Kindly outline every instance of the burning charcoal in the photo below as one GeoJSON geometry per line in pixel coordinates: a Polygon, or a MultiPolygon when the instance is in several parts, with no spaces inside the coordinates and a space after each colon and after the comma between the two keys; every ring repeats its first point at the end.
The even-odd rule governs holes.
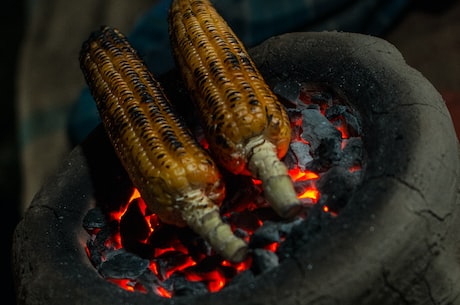
{"type": "Polygon", "coordinates": [[[294,187],[297,194],[300,194],[304,192],[308,189],[313,189],[315,184],[313,180],[297,180],[299,181],[294,181],[294,187]]]}
{"type": "Polygon", "coordinates": [[[343,119],[344,117],[346,125],[349,135],[350,136],[360,136],[362,135],[361,122],[359,116],[351,113],[347,112],[343,114],[343,119]]]}
{"type": "Polygon", "coordinates": [[[95,238],[94,243],[98,250],[98,251],[103,252],[108,249],[107,246],[107,241],[111,239],[117,232],[118,228],[118,222],[114,220],[114,221],[109,222],[106,226],[102,227],[98,233],[97,233],[95,238]]]}
{"type": "MultiPolygon", "coordinates": [[[[302,116],[302,112],[300,109],[292,108],[287,108],[286,111],[291,122],[301,122],[303,117],[302,116]]],[[[299,126],[302,124],[295,124],[293,125],[299,126]]]]}
{"type": "Polygon", "coordinates": [[[359,181],[354,174],[347,169],[342,167],[337,166],[332,168],[320,178],[317,182],[317,186],[321,193],[320,204],[323,205],[327,205],[330,211],[337,212],[345,206],[351,196],[354,189],[357,185],[359,181]]]}
{"type": "Polygon", "coordinates": [[[268,271],[273,268],[278,266],[279,264],[279,260],[277,255],[271,251],[263,249],[254,249],[253,254],[253,266],[252,266],[255,271],[256,274],[260,274],[268,271]]]}
{"type": "Polygon", "coordinates": [[[139,206],[138,199],[132,202],[122,217],[120,221],[120,233],[123,238],[127,240],[133,240],[137,241],[144,240],[149,236],[150,232],[150,228],[139,206]]]}
{"type": "Polygon", "coordinates": [[[346,144],[343,150],[343,155],[340,164],[343,167],[347,168],[351,168],[357,166],[361,166],[363,159],[362,161],[363,153],[363,143],[361,138],[354,137],[346,140],[345,139],[345,144],[346,144]]]}
{"type": "Polygon", "coordinates": [[[158,272],[159,276],[164,279],[169,276],[167,275],[172,273],[176,270],[181,269],[189,263],[191,259],[189,255],[183,253],[183,252],[171,250],[164,253],[155,259],[158,272]]]}
{"type": "Polygon", "coordinates": [[[252,178],[248,176],[239,176],[237,180],[232,176],[230,176],[224,180],[228,181],[226,185],[227,191],[227,196],[220,210],[224,214],[230,212],[238,212],[246,210],[250,205],[254,206],[257,198],[263,198],[262,192],[260,188],[255,187],[252,178]]]}
{"type": "Polygon", "coordinates": [[[311,147],[315,153],[321,143],[325,142],[326,140],[331,143],[327,146],[336,146],[335,142],[341,143],[341,133],[322,115],[320,111],[313,109],[304,109],[302,112],[303,118],[302,129],[303,127],[302,138],[309,142],[311,147]]]}
{"type": "Polygon", "coordinates": [[[178,242],[182,244],[182,247],[185,247],[187,252],[194,261],[201,261],[204,255],[210,255],[213,251],[211,246],[202,237],[197,234],[191,229],[187,227],[182,228],[176,228],[177,237],[177,241],[171,240],[170,245],[175,247],[179,246],[178,242]]]}
{"type": "Polygon", "coordinates": [[[106,257],[106,261],[101,264],[99,270],[100,274],[105,278],[124,279],[135,279],[144,273],[148,269],[150,264],[149,260],[143,259],[136,255],[126,251],[122,250],[118,250],[113,252],[106,257]]]}
{"type": "Polygon", "coordinates": [[[102,261],[102,256],[100,252],[98,250],[97,246],[95,245],[93,240],[88,240],[87,243],[87,248],[89,253],[89,257],[92,264],[97,268],[99,268],[99,267],[103,260],[102,261]]]}
{"type": "Polygon", "coordinates": [[[333,104],[333,97],[329,90],[323,86],[316,84],[306,83],[301,86],[299,96],[299,100],[308,105],[313,104],[318,105],[323,110],[324,110],[333,104]]]}
{"type": "Polygon", "coordinates": [[[87,231],[95,229],[104,227],[107,223],[105,215],[102,211],[101,209],[96,207],[97,208],[90,209],[86,214],[83,220],[83,226],[87,231]]]}
{"type": "Polygon", "coordinates": [[[172,287],[171,291],[174,291],[174,296],[193,296],[205,294],[209,292],[205,283],[200,281],[188,281],[184,276],[180,275],[172,275],[169,279],[165,281],[165,284],[172,287]]]}
{"type": "Polygon", "coordinates": [[[280,240],[280,236],[277,223],[269,221],[266,221],[260,228],[255,231],[251,237],[250,243],[250,247],[253,248],[258,248],[263,247],[274,242],[279,242],[280,240]]]}
{"type": "Polygon", "coordinates": [[[144,215],[139,206],[139,199],[132,201],[120,220],[120,227],[119,227],[121,239],[124,248],[128,251],[135,253],[144,258],[149,258],[150,254],[153,250],[151,244],[147,244],[143,241],[148,238],[150,233],[150,227],[145,218],[144,215]]]}
{"type": "Polygon", "coordinates": [[[169,290],[165,282],[160,281],[158,277],[149,269],[146,269],[143,273],[136,278],[136,281],[141,285],[147,290],[150,292],[157,292],[159,287],[161,287],[167,290],[169,290]]]}
{"type": "Polygon", "coordinates": [[[249,236],[248,232],[240,228],[236,228],[234,231],[235,236],[236,236],[240,238],[244,239],[249,236]]]}
{"type": "Polygon", "coordinates": [[[310,145],[304,142],[297,141],[293,141],[290,145],[290,149],[295,157],[296,161],[296,164],[292,166],[288,166],[288,168],[295,168],[297,165],[302,171],[305,170],[305,165],[309,163],[313,160],[313,158],[310,153],[310,145]]]}

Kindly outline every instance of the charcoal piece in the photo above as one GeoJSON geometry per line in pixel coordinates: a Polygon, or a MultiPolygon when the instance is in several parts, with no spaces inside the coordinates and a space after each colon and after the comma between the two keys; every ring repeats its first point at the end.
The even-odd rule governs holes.
{"type": "Polygon", "coordinates": [[[165,248],[170,246],[171,242],[171,241],[179,239],[178,238],[178,228],[175,226],[163,223],[162,224],[155,228],[155,229],[150,235],[148,242],[150,244],[154,247],[161,248],[165,248]]]}
{"type": "Polygon", "coordinates": [[[106,258],[106,261],[101,264],[99,270],[100,274],[105,278],[124,279],[136,279],[146,271],[149,267],[150,262],[146,259],[143,259],[136,255],[125,251],[121,250],[111,252],[106,258]]]}
{"type": "Polygon", "coordinates": [[[339,163],[340,166],[350,169],[354,168],[354,169],[362,167],[363,163],[363,143],[361,138],[353,137],[348,139],[344,140],[345,145],[343,149],[342,157],[339,163]]]}
{"type": "Polygon", "coordinates": [[[261,189],[256,187],[255,186],[251,177],[239,175],[237,180],[234,176],[224,172],[224,178],[226,182],[226,191],[227,195],[220,209],[220,213],[224,214],[232,212],[239,212],[247,209],[250,207],[255,205],[255,200],[260,197],[263,197],[261,189]]]}
{"type": "MultiPolygon", "coordinates": [[[[336,142],[341,143],[341,133],[333,126],[331,122],[326,119],[321,113],[321,112],[315,109],[304,109],[302,112],[303,117],[302,126],[303,131],[301,136],[305,140],[309,142],[314,153],[321,144],[326,141],[333,143],[336,142]]],[[[332,144],[328,144],[329,147],[332,144]]]]}
{"type": "Polygon", "coordinates": [[[296,82],[290,81],[282,81],[278,83],[277,83],[273,89],[273,92],[277,95],[282,103],[287,107],[291,107],[297,105],[298,100],[297,102],[298,93],[300,88],[300,84],[296,82]]]}
{"type": "Polygon", "coordinates": [[[136,199],[131,203],[124,214],[120,220],[120,233],[123,239],[127,241],[138,241],[145,240],[149,236],[150,232],[150,227],[146,220],[144,215],[139,206],[139,199],[136,199]]]}
{"type": "Polygon", "coordinates": [[[280,223],[278,226],[278,227],[280,234],[284,235],[285,236],[290,235],[291,231],[297,226],[301,224],[304,220],[303,218],[296,218],[291,221],[287,222],[280,223]]]}
{"type": "Polygon", "coordinates": [[[246,231],[250,231],[250,232],[254,231],[261,226],[259,220],[256,215],[251,212],[252,211],[244,210],[244,211],[237,213],[232,213],[229,218],[229,222],[233,224],[232,225],[242,229],[246,231]]]}
{"type": "Polygon", "coordinates": [[[305,83],[300,87],[299,98],[300,101],[307,105],[313,104],[319,106],[323,111],[329,107],[333,104],[333,96],[331,92],[325,86],[318,84],[309,83],[305,83]]]}
{"type": "Polygon", "coordinates": [[[318,189],[321,193],[319,204],[328,206],[329,210],[333,212],[339,212],[347,203],[359,181],[356,176],[347,169],[339,166],[337,166],[332,168],[324,174],[322,176],[317,182],[318,189]]]}
{"type": "Polygon", "coordinates": [[[187,250],[187,252],[192,259],[197,262],[202,260],[204,255],[211,255],[213,250],[209,243],[205,241],[202,237],[195,233],[192,229],[188,227],[182,228],[176,228],[177,237],[177,241],[172,240],[171,245],[176,245],[179,241],[187,250]]]}
{"type": "Polygon", "coordinates": [[[96,207],[97,208],[90,209],[86,214],[83,220],[83,229],[84,227],[86,231],[91,230],[101,228],[107,225],[107,222],[106,217],[102,210],[100,208],[96,207]]]}
{"type": "Polygon", "coordinates": [[[341,139],[327,138],[323,140],[322,139],[321,143],[315,153],[318,159],[320,159],[322,166],[330,166],[337,163],[342,158],[341,139]]]}
{"type": "Polygon", "coordinates": [[[265,223],[266,220],[277,221],[281,221],[283,218],[276,213],[271,206],[267,205],[268,206],[263,206],[256,209],[252,211],[254,215],[256,215],[258,219],[265,223]]]}
{"type": "Polygon", "coordinates": [[[167,278],[167,274],[183,266],[190,260],[190,256],[179,251],[170,250],[164,253],[156,258],[155,259],[156,264],[159,276],[164,279],[167,278]]]}
{"type": "Polygon", "coordinates": [[[120,225],[119,227],[122,245],[127,251],[135,253],[143,258],[149,258],[153,250],[153,246],[151,244],[143,242],[149,237],[150,231],[150,227],[139,206],[139,199],[135,199],[128,207],[126,211],[120,220],[120,225]]]}
{"type": "MultiPolygon", "coordinates": [[[[313,159],[313,158],[310,152],[310,145],[304,142],[298,141],[292,141],[290,145],[290,149],[295,157],[296,161],[296,165],[302,170],[305,170],[306,166],[306,164],[310,163],[313,159]]],[[[287,167],[290,168],[294,168],[292,167],[287,167]]]]}
{"type": "Polygon", "coordinates": [[[266,221],[260,228],[255,231],[251,237],[250,244],[250,248],[260,248],[270,244],[274,242],[280,242],[280,235],[278,229],[278,223],[270,221],[266,221]]]}
{"type": "Polygon", "coordinates": [[[168,287],[172,287],[171,290],[174,296],[193,296],[205,294],[209,292],[205,283],[200,281],[189,281],[181,274],[175,274],[165,281],[165,283],[168,287]]]}
{"type": "Polygon", "coordinates": [[[102,259],[102,255],[98,249],[99,248],[95,245],[93,240],[88,240],[87,243],[86,243],[90,261],[96,269],[99,268],[99,267],[103,260],[102,259]]]}
{"type": "Polygon", "coordinates": [[[233,233],[234,233],[235,236],[240,238],[245,239],[247,236],[248,238],[249,233],[246,231],[240,228],[236,228],[233,233]]]}
{"type": "Polygon", "coordinates": [[[324,115],[325,115],[326,118],[331,121],[335,119],[340,116],[344,115],[347,111],[348,107],[344,105],[336,104],[327,108],[324,115]]]}
{"type": "Polygon", "coordinates": [[[137,283],[141,285],[149,292],[157,292],[159,287],[161,287],[167,290],[167,291],[171,291],[171,288],[169,287],[154,274],[150,269],[146,269],[143,273],[136,278],[137,283]]]}
{"type": "Polygon", "coordinates": [[[299,166],[298,165],[297,157],[294,152],[291,148],[289,148],[286,154],[283,158],[282,160],[288,169],[293,169],[299,166]]]}
{"type": "Polygon", "coordinates": [[[105,226],[100,229],[100,230],[96,235],[94,241],[95,246],[97,247],[98,251],[103,252],[106,250],[108,250],[107,245],[107,241],[111,239],[117,232],[118,234],[118,221],[114,220],[110,222],[105,226]]]}
{"type": "Polygon", "coordinates": [[[311,189],[315,187],[315,182],[312,180],[299,180],[293,182],[294,188],[298,195],[304,192],[308,189],[311,189]]]}
{"type": "Polygon", "coordinates": [[[260,274],[268,271],[278,266],[279,264],[279,260],[277,255],[271,251],[263,249],[254,249],[253,254],[253,263],[252,267],[254,271],[256,274],[260,274]]]}
{"type": "MultiPolygon", "coordinates": [[[[293,108],[287,108],[286,111],[291,122],[301,122],[302,120],[302,111],[301,109],[293,108]]],[[[295,124],[300,126],[302,124],[295,124]]]]}
{"type": "Polygon", "coordinates": [[[220,267],[221,264],[223,259],[220,256],[216,255],[210,255],[212,256],[207,256],[203,259],[196,265],[189,268],[187,269],[192,271],[195,273],[208,273],[213,271],[220,267]]]}
{"type": "Polygon", "coordinates": [[[362,125],[359,115],[358,117],[358,113],[354,114],[350,113],[351,112],[347,112],[343,114],[343,118],[344,118],[349,136],[353,137],[357,137],[362,136],[362,125]]]}

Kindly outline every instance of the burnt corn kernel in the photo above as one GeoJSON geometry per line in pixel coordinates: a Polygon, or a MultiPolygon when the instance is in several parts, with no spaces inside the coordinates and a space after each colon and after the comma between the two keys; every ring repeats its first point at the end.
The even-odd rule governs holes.
{"type": "Polygon", "coordinates": [[[235,236],[228,225],[222,221],[218,210],[225,196],[225,184],[216,165],[207,152],[198,144],[182,121],[175,113],[172,106],[164,94],[160,85],[154,78],[122,33],[112,27],[104,27],[94,33],[83,44],[80,55],[80,63],[83,74],[94,98],[104,126],[116,153],[131,179],[145,201],[150,211],[156,213],[163,222],[179,226],[189,226],[209,242],[214,249],[226,259],[233,261],[242,261],[246,254],[248,246],[243,240],[235,236]]]}
{"type": "Polygon", "coordinates": [[[301,207],[286,167],[280,160],[286,153],[289,147],[291,131],[288,116],[282,105],[266,83],[242,43],[208,0],[173,0],[169,14],[169,33],[174,56],[179,69],[199,111],[209,145],[215,159],[223,166],[234,174],[249,174],[261,180],[266,198],[281,216],[291,217],[297,214],[301,207]]]}

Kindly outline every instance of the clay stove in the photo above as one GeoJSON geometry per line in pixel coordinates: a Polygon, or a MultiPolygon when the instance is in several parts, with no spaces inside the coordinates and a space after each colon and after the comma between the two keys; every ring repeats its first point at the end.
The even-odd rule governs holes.
{"type": "MultiPolygon", "coordinates": [[[[251,54],[269,84],[281,98],[289,100],[294,98],[302,84],[319,84],[339,90],[360,114],[363,147],[367,155],[362,179],[349,196],[348,201],[337,217],[326,217],[314,207],[286,244],[293,249],[291,256],[283,259],[279,265],[246,281],[224,287],[220,291],[166,298],[153,293],[131,292],[105,280],[94,267],[85,251],[89,235],[82,225],[89,211],[98,206],[106,207],[129,200],[132,188],[130,182],[115,156],[102,130],[98,129],[83,143],[72,151],[54,178],[37,194],[25,216],[15,231],[13,250],[18,304],[277,304],[281,302],[287,304],[460,304],[460,239],[455,232],[460,223],[459,178],[460,167],[457,138],[448,112],[440,95],[422,75],[406,65],[400,53],[392,46],[381,39],[357,34],[323,32],[319,33],[293,33],[272,38],[251,50],[251,54]]],[[[185,92],[179,89],[176,77],[165,76],[165,89],[173,100],[183,100],[185,92]]]]}

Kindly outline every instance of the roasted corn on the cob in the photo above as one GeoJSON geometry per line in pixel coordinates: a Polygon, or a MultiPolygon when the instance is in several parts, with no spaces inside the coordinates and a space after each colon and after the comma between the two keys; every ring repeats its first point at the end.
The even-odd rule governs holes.
{"type": "Polygon", "coordinates": [[[160,85],[153,77],[125,37],[117,30],[109,27],[105,27],[95,32],[83,45],[80,56],[81,68],[95,100],[104,126],[120,160],[150,210],[158,215],[160,219],[166,223],[182,226],[188,225],[211,244],[213,248],[225,258],[232,261],[241,261],[246,255],[247,245],[243,240],[235,236],[228,225],[222,221],[219,212],[219,207],[225,195],[225,185],[214,162],[208,154],[195,140],[184,124],[174,112],[160,85]]]}
{"type": "Polygon", "coordinates": [[[181,71],[185,82],[198,108],[210,148],[216,159],[226,168],[234,174],[249,174],[261,180],[265,195],[275,211],[283,217],[295,216],[301,207],[286,167],[280,160],[288,150],[291,132],[289,119],[285,110],[264,80],[242,43],[208,0],[173,0],[170,10],[169,19],[171,44],[177,65],[181,71]]]}

